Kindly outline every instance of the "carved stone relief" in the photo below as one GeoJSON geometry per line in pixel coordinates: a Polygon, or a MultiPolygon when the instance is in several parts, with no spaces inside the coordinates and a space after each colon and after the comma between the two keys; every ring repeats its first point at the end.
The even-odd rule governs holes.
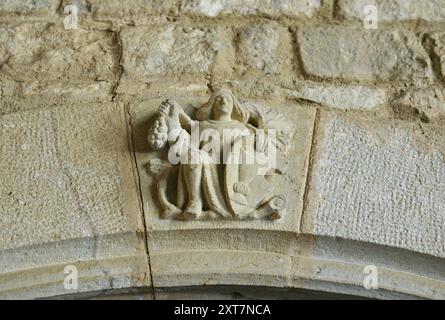
{"type": "Polygon", "coordinates": [[[253,102],[240,102],[228,89],[216,89],[206,103],[182,101],[169,99],[158,102],[149,102],[150,107],[146,108],[144,103],[135,110],[136,148],[142,190],[145,210],[150,212],[157,211],[157,220],[181,223],[196,221],[259,221],[271,223],[287,220],[289,214],[293,215],[292,221],[296,221],[301,203],[303,180],[313,123],[313,112],[294,106],[295,110],[288,108],[277,108],[253,102]],[[140,140],[145,136],[145,144],[140,140]]]}

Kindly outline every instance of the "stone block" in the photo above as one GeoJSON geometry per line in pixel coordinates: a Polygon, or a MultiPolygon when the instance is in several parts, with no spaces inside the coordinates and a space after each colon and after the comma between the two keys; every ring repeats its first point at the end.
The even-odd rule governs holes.
{"type": "Polygon", "coordinates": [[[360,81],[395,81],[402,80],[414,82],[425,82],[432,78],[432,71],[429,57],[414,34],[403,31],[381,30],[370,30],[341,27],[319,27],[301,29],[298,33],[298,41],[300,45],[300,53],[305,72],[315,77],[360,81]]]}
{"type": "MultiPolygon", "coordinates": [[[[122,61],[126,76],[133,79],[142,81],[160,77],[204,76],[211,72],[215,65],[219,56],[229,52],[229,57],[224,57],[224,59],[230,59],[230,53],[231,49],[228,41],[224,41],[222,36],[215,28],[196,28],[180,27],[172,25],[164,27],[148,27],[126,28],[121,33],[123,45],[123,57],[122,61]]],[[[226,68],[231,69],[229,64],[226,68]]]]}
{"type": "Polygon", "coordinates": [[[310,82],[298,82],[295,89],[288,90],[288,95],[292,98],[305,100],[331,108],[343,110],[364,110],[368,111],[375,110],[385,105],[387,98],[386,90],[381,88],[375,88],[358,85],[340,85],[320,83],[310,82]]]}
{"type": "Polygon", "coordinates": [[[61,107],[9,114],[0,118],[0,173],[3,178],[0,187],[0,284],[0,297],[33,297],[55,295],[123,287],[149,285],[148,265],[144,242],[141,234],[144,230],[132,160],[125,111],[121,104],[92,104],[73,107],[61,107]],[[66,276],[64,269],[68,264],[78,267],[79,285],[77,290],[65,290],[63,283],[66,276]]]}
{"type": "Polygon", "coordinates": [[[246,1],[236,0],[218,0],[214,1],[208,0],[188,0],[181,6],[181,12],[210,17],[214,17],[226,15],[236,15],[240,16],[253,15],[259,15],[276,17],[280,16],[299,17],[305,17],[305,18],[314,16],[320,9],[322,2],[321,0],[286,0],[274,1],[250,0],[246,1]]]}
{"type": "Polygon", "coordinates": [[[418,126],[400,122],[354,119],[323,112],[319,125],[320,131],[316,139],[315,157],[311,176],[307,210],[304,214],[303,231],[312,234],[350,239],[406,249],[445,258],[445,200],[443,196],[445,189],[445,170],[443,128],[437,127],[424,128],[423,132],[418,126]]]}
{"type": "MultiPolygon", "coordinates": [[[[0,25],[0,77],[20,84],[24,92],[38,92],[56,90],[53,95],[58,95],[63,91],[67,92],[79,90],[79,83],[83,94],[88,94],[88,86],[100,85],[100,82],[109,82],[117,80],[119,71],[118,64],[118,45],[113,32],[84,30],[66,30],[47,23],[40,22],[34,23],[0,25]],[[57,91],[57,87],[62,88],[57,91]]],[[[110,93],[105,88],[106,94],[110,93]]]]}
{"type": "Polygon", "coordinates": [[[390,1],[384,0],[340,0],[338,5],[340,14],[347,17],[358,18],[362,20],[370,13],[366,9],[367,6],[375,6],[377,9],[377,17],[379,22],[391,22],[417,20],[423,20],[429,22],[445,22],[445,3],[441,0],[429,0],[425,1],[411,0],[395,0],[390,1]]]}

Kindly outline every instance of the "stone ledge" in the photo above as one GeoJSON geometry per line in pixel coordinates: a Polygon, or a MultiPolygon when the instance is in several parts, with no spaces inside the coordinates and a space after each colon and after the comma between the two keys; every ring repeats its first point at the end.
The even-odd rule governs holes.
{"type": "MultiPolygon", "coordinates": [[[[149,233],[148,244],[150,249],[151,275],[149,269],[149,262],[142,245],[135,255],[129,255],[126,243],[131,247],[134,234],[114,236],[103,239],[81,239],[46,245],[46,249],[39,247],[11,250],[10,254],[18,258],[23,257],[23,252],[28,252],[26,259],[33,261],[36,257],[47,263],[35,262],[34,264],[24,261],[21,267],[0,274],[0,297],[7,299],[21,299],[72,296],[86,297],[96,291],[141,289],[151,291],[151,276],[156,297],[158,288],[192,287],[214,285],[231,285],[260,286],[282,288],[296,288],[382,299],[395,299],[417,298],[444,299],[445,277],[442,259],[404,250],[361,242],[325,237],[318,237],[280,232],[245,230],[201,230],[197,231],[162,231],[149,233]],[[79,288],[75,291],[68,291],[63,288],[63,281],[66,275],[62,272],[66,265],[75,265],[79,271],[79,288]],[[367,290],[363,288],[364,268],[369,265],[375,265],[378,269],[378,290],[367,290]],[[106,255],[102,252],[101,256],[84,256],[81,250],[95,243],[112,248],[106,255]],[[55,257],[51,252],[64,252],[64,256],[49,260],[55,257]]],[[[10,257],[2,253],[3,261],[10,261],[10,257]]]]}
{"type": "MultiPolygon", "coordinates": [[[[199,235],[194,241],[200,245],[192,249],[154,247],[152,242],[154,235],[149,241],[154,289],[160,287],[218,285],[251,285],[310,289],[375,298],[428,298],[439,299],[444,298],[445,276],[441,267],[443,260],[402,250],[360,242],[343,240],[339,241],[333,238],[321,237],[314,238],[303,236],[299,239],[286,240],[287,236],[283,233],[272,234],[266,231],[269,240],[275,243],[277,250],[288,250],[288,254],[256,249],[223,250],[205,249],[210,248],[222,240],[214,241],[212,245],[205,241],[199,241],[199,235]],[[364,268],[369,265],[375,265],[378,269],[378,290],[367,290],[363,288],[364,268]],[[434,266],[434,270],[425,273],[426,265],[434,266]],[[292,247],[301,253],[290,253],[292,247]],[[398,260],[392,258],[397,256],[398,260]]],[[[231,230],[226,237],[233,237],[235,231],[231,230]]]]}
{"type": "Polygon", "coordinates": [[[140,287],[150,287],[150,278],[148,274],[148,261],[146,257],[142,256],[122,256],[124,257],[79,262],[75,262],[32,269],[5,274],[0,274],[0,280],[3,284],[0,288],[0,299],[28,299],[45,298],[68,294],[76,294],[87,293],[93,291],[140,287]],[[78,283],[79,289],[75,290],[66,290],[63,285],[64,280],[67,275],[63,272],[66,265],[72,265],[77,267],[79,271],[84,273],[78,277],[78,283]]]}
{"type": "Polygon", "coordinates": [[[132,233],[126,233],[93,238],[76,239],[0,251],[0,298],[5,299],[20,299],[41,298],[69,294],[76,294],[98,290],[150,286],[151,282],[148,259],[143,241],[143,236],[132,233]],[[76,267],[78,272],[78,290],[66,290],[63,285],[65,277],[64,268],[69,265],[76,267]]]}

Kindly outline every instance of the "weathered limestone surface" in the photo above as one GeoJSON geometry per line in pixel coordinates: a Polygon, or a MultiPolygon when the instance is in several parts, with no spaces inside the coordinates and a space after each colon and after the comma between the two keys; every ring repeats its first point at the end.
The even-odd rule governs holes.
{"type": "MultiPolygon", "coordinates": [[[[116,288],[121,280],[124,286],[131,285],[138,286],[148,283],[143,275],[146,270],[146,259],[143,239],[137,234],[143,232],[142,215],[138,202],[137,189],[133,175],[124,109],[121,104],[77,106],[73,108],[54,107],[46,110],[14,113],[0,118],[0,171],[3,178],[0,187],[0,265],[1,291],[20,289],[19,270],[53,265],[60,269],[60,273],[54,273],[54,277],[62,279],[54,289],[48,288],[32,294],[45,296],[45,291],[61,294],[68,294],[63,289],[64,265],[79,263],[79,278],[98,279],[79,289],[83,291],[102,289],[101,279],[116,276],[116,288]],[[101,263],[95,259],[105,259],[101,263]]],[[[50,285],[51,279],[43,269],[35,274],[23,271],[23,287],[40,284],[50,285]]]]}
{"type": "Polygon", "coordinates": [[[2,176],[7,178],[0,187],[2,214],[2,249],[74,238],[141,230],[140,218],[137,205],[136,190],[132,178],[132,164],[128,148],[123,107],[110,105],[98,106],[92,105],[68,109],[56,108],[39,112],[17,113],[2,117],[1,122],[1,166],[2,176]],[[16,223],[16,218],[20,217],[20,223],[16,223]]]}
{"type": "Polygon", "coordinates": [[[27,14],[43,14],[54,13],[57,7],[58,1],[54,0],[9,0],[7,1],[2,1],[0,4],[0,14],[10,13],[27,14]]]}
{"type": "Polygon", "coordinates": [[[434,41],[434,46],[433,51],[434,49],[435,58],[437,57],[438,61],[440,64],[440,73],[439,78],[440,76],[443,80],[443,77],[445,77],[445,32],[436,32],[438,33],[433,33],[432,32],[431,37],[434,41]]]}
{"type": "Polygon", "coordinates": [[[99,91],[99,95],[109,94],[109,89],[96,87],[106,85],[117,79],[118,48],[113,33],[104,31],[72,30],[66,30],[48,23],[24,23],[9,25],[2,24],[0,28],[0,86],[6,87],[4,95],[13,96],[40,93],[44,95],[55,96],[67,96],[82,97],[92,95],[99,91]]]}
{"type": "Polygon", "coordinates": [[[326,237],[295,236],[291,233],[253,230],[182,230],[150,232],[148,236],[148,242],[152,266],[152,274],[156,297],[162,296],[162,289],[177,286],[193,286],[222,284],[227,285],[251,285],[279,287],[292,287],[333,292],[340,292],[376,298],[434,297],[439,299],[444,297],[445,279],[442,259],[430,257],[399,249],[326,237]],[[378,268],[379,282],[379,290],[366,290],[363,286],[365,266],[373,265],[378,268]]]}
{"type": "Polygon", "coordinates": [[[423,117],[425,122],[436,121],[445,118],[445,88],[441,86],[437,86],[419,90],[411,90],[404,93],[392,103],[401,117],[404,118],[411,115],[423,117]]]}
{"type": "Polygon", "coordinates": [[[237,49],[238,49],[242,62],[254,70],[260,70],[267,74],[278,74],[284,71],[283,66],[291,57],[287,48],[283,48],[283,44],[287,44],[291,41],[286,29],[282,28],[276,28],[269,25],[265,25],[261,26],[250,27],[243,29],[239,32],[237,49]]]}
{"type": "Polygon", "coordinates": [[[343,110],[374,110],[385,105],[387,98],[387,94],[385,89],[368,87],[359,85],[341,85],[323,84],[307,82],[301,82],[296,84],[296,88],[288,91],[291,98],[306,100],[312,102],[331,108],[343,110]]]}
{"type": "Polygon", "coordinates": [[[72,1],[68,0],[62,0],[63,6],[73,4],[77,5],[79,7],[81,15],[93,14],[96,19],[114,19],[131,20],[136,17],[157,15],[162,14],[177,14],[178,12],[180,1],[176,0],[135,0],[123,2],[119,0],[76,0],[72,1]]]}
{"type": "MultiPolygon", "coordinates": [[[[207,286],[263,286],[306,289],[376,298],[445,298],[445,159],[445,95],[443,83],[445,71],[444,1],[384,0],[181,0],[2,0],[0,4],[0,244],[0,298],[30,298],[58,296],[91,297],[109,290],[119,295],[129,291],[144,298],[164,298],[180,286],[200,288],[207,286]],[[256,184],[245,193],[264,196],[260,189],[287,195],[287,210],[280,220],[262,216],[210,216],[207,203],[202,206],[209,220],[178,216],[162,217],[155,181],[161,181],[151,160],[165,159],[165,150],[153,151],[146,140],[161,101],[173,97],[189,115],[209,97],[209,92],[228,87],[245,106],[263,106],[273,115],[278,111],[295,130],[283,162],[287,169],[256,184]],[[80,30],[64,30],[65,5],[78,5],[80,30]],[[366,30],[362,24],[364,5],[377,5],[378,30],[366,30]],[[69,291],[63,286],[67,264],[78,268],[79,289],[69,291]],[[364,289],[365,267],[374,265],[378,271],[378,290],[364,289]]],[[[163,193],[173,198],[175,184],[163,193]]],[[[202,289],[198,297],[210,298],[202,289]]],[[[258,116],[250,125],[259,127],[258,116]]]]}
{"type": "Polygon", "coordinates": [[[304,69],[309,75],[330,78],[338,78],[348,80],[366,80],[370,81],[379,80],[392,80],[419,81],[428,79],[432,77],[431,63],[427,54],[414,34],[402,31],[397,31],[354,29],[342,27],[317,27],[298,30],[298,41],[300,45],[300,52],[304,69]]]}
{"type": "Polygon", "coordinates": [[[445,191],[445,168],[443,134],[443,128],[426,128],[423,133],[414,126],[393,122],[354,120],[340,116],[324,113],[319,124],[320,129],[310,185],[310,193],[308,197],[308,209],[304,216],[303,231],[309,233],[370,242],[403,248],[445,258],[445,199],[443,195],[445,191]]]}
{"type": "Polygon", "coordinates": [[[258,0],[250,0],[246,1],[236,0],[218,0],[214,1],[210,0],[188,0],[181,6],[181,11],[185,13],[192,13],[212,17],[223,15],[257,15],[276,16],[307,17],[311,17],[320,9],[322,1],[320,0],[288,0],[274,1],[268,0],[264,1],[258,0]]]}
{"type": "Polygon", "coordinates": [[[124,29],[121,34],[123,45],[123,64],[126,74],[129,78],[142,81],[148,79],[152,79],[157,76],[171,76],[180,77],[184,75],[205,75],[211,71],[217,61],[218,55],[221,51],[230,51],[230,44],[223,40],[217,29],[207,28],[186,28],[170,25],[160,28],[146,27],[132,28],[124,29]]]}
{"type": "Polygon", "coordinates": [[[377,8],[378,20],[384,22],[415,20],[424,20],[430,22],[445,22],[445,3],[441,0],[429,0],[425,1],[409,0],[393,0],[389,1],[385,0],[339,0],[339,11],[342,16],[364,19],[366,16],[365,10],[366,6],[374,5],[377,8]]]}

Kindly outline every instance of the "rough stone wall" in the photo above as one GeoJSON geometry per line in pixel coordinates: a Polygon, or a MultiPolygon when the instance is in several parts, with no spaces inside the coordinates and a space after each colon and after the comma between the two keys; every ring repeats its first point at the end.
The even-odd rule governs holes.
{"type": "MultiPolygon", "coordinates": [[[[64,266],[72,264],[79,268],[79,292],[132,287],[167,287],[212,284],[241,284],[304,288],[381,297],[415,296],[445,298],[445,79],[445,2],[441,0],[182,0],[37,0],[10,0],[0,3],[0,297],[39,297],[72,293],[63,289],[64,266]],[[241,101],[257,101],[271,106],[284,105],[311,113],[308,148],[298,148],[305,165],[298,172],[303,193],[293,219],[284,229],[243,230],[243,226],[225,231],[153,227],[140,191],[141,168],[135,163],[139,152],[133,143],[148,133],[135,125],[145,102],[168,98],[206,100],[209,85],[222,85],[230,88],[241,101]],[[379,265],[383,276],[379,293],[360,289],[364,265],[379,265]],[[79,30],[64,28],[64,7],[73,4],[79,8],[79,30]],[[378,29],[366,29],[364,7],[372,4],[378,8],[378,29]]],[[[307,119],[295,122],[296,127],[308,126],[307,119]]]]}

